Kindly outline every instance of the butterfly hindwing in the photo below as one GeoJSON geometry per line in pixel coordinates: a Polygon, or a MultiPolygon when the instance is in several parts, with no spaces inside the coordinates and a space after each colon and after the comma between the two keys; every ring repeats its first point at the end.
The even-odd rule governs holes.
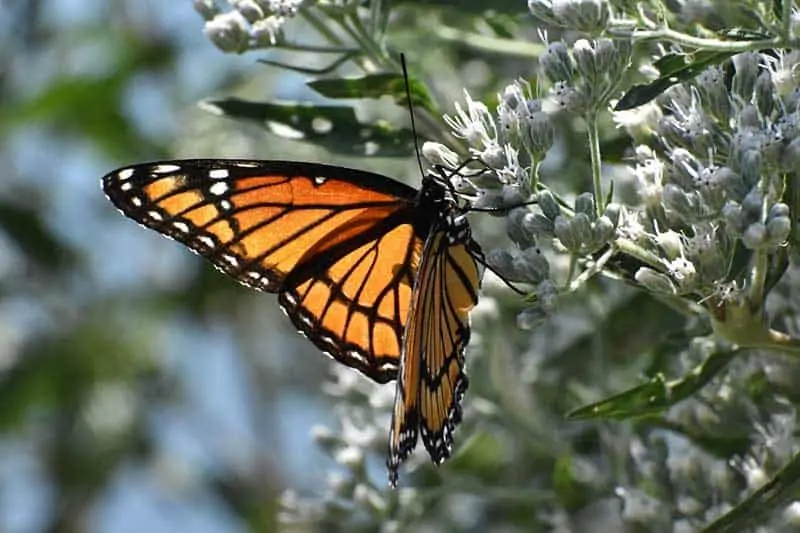
{"type": "Polygon", "coordinates": [[[356,245],[344,240],[338,245],[349,252],[341,256],[336,247],[330,249],[338,260],[315,267],[315,271],[294,282],[294,277],[289,278],[281,295],[281,303],[299,328],[312,331],[319,340],[318,345],[338,359],[347,358],[349,364],[381,383],[396,379],[405,323],[408,315],[412,289],[422,245],[411,224],[404,223],[396,226],[364,244],[356,245]]]}
{"type": "Polygon", "coordinates": [[[326,353],[382,383],[396,377],[406,319],[422,241],[413,224],[416,189],[376,174],[320,164],[245,160],[182,160],[138,165],[111,172],[102,179],[105,193],[125,215],[180,242],[211,261],[218,268],[247,286],[280,294],[281,303],[295,325],[326,353]]]}
{"type": "Polygon", "coordinates": [[[464,353],[470,337],[468,312],[476,305],[480,277],[475,257],[480,251],[471,239],[466,221],[462,219],[462,224],[449,223],[431,232],[423,254],[412,298],[411,309],[405,334],[390,436],[388,464],[390,483],[394,486],[397,480],[397,468],[414,448],[420,436],[434,463],[439,464],[450,456],[453,430],[461,419],[461,400],[469,382],[464,371],[464,353]]]}

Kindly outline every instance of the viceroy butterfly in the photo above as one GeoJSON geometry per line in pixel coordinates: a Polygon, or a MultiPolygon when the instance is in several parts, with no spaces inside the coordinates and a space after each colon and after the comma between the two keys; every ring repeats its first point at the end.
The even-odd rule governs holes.
{"type": "Polygon", "coordinates": [[[464,355],[470,336],[468,313],[477,303],[482,255],[449,181],[438,173],[425,174],[420,191],[378,174],[322,164],[278,161],[194,159],[147,163],[118,169],[101,178],[103,190],[116,207],[132,219],[189,247],[245,286],[279,295],[279,302],[296,327],[322,351],[380,383],[397,380],[387,462],[390,484],[396,486],[399,467],[421,439],[433,462],[439,464],[451,455],[454,427],[462,420],[461,399],[469,383],[464,370],[464,355]]]}

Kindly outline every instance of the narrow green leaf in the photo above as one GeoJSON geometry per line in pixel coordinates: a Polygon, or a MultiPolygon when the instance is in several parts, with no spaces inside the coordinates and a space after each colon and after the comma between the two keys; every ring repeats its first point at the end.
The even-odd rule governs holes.
{"type": "Polygon", "coordinates": [[[519,22],[518,18],[503,12],[488,12],[485,17],[485,22],[494,32],[496,36],[506,39],[515,39],[518,34],[519,28],[519,22]]]}
{"type": "Polygon", "coordinates": [[[790,208],[791,230],[789,236],[789,249],[793,258],[797,258],[800,247],[800,227],[798,224],[798,214],[800,214],[800,187],[796,184],[794,179],[788,179],[786,182],[786,191],[784,195],[785,200],[790,208]]]}
{"type": "Polygon", "coordinates": [[[800,487],[800,453],[797,453],[787,465],[782,469],[768,482],[729,512],[724,515],[702,530],[702,533],[736,533],[747,530],[751,526],[760,525],[764,523],[767,516],[778,508],[784,506],[796,498],[797,492],[800,487]]]}
{"type": "Polygon", "coordinates": [[[481,22],[488,12],[497,12],[507,14],[514,16],[520,15],[527,11],[525,3],[514,0],[496,0],[490,4],[485,2],[472,2],[460,0],[397,0],[392,4],[399,5],[413,6],[421,11],[432,9],[447,9],[463,17],[473,17],[477,15],[481,16],[481,22]]]}
{"type": "Polygon", "coordinates": [[[567,419],[577,420],[584,419],[625,419],[659,412],[669,405],[668,388],[663,374],[659,374],[647,382],[623,392],[594,403],[575,409],[566,415],[567,419]]]}
{"type": "MultiPolygon", "coordinates": [[[[326,97],[337,99],[346,98],[350,99],[361,98],[379,98],[385,96],[391,96],[398,105],[406,106],[406,95],[405,80],[402,75],[393,73],[384,73],[355,78],[322,79],[309,82],[307,85],[318,93],[326,97]]],[[[409,87],[412,102],[415,107],[421,107],[432,113],[436,113],[436,107],[425,85],[412,78],[409,78],[409,87]]]]}
{"type": "Polygon", "coordinates": [[[658,374],[645,383],[600,401],[576,409],[567,414],[567,419],[626,419],[656,414],[689,397],[706,384],[724,368],[739,351],[728,351],[726,352],[716,352],[681,378],[667,382],[662,374],[658,374]]]}
{"type": "Polygon", "coordinates": [[[615,189],[615,181],[611,180],[609,188],[606,194],[604,205],[607,206],[611,203],[613,202],[614,193],[615,189]]]}
{"type": "Polygon", "coordinates": [[[707,433],[702,429],[691,423],[681,423],[664,417],[652,418],[647,419],[648,428],[661,428],[683,436],[709,454],[726,461],[731,457],[744,454],[750,449],[751,437],[746,431],[738,433],[707,433]]]}
{"type": "Polygon", "coordinates": [[[690,54],[667,54],[654,63],[660,74],[659,78],[649,83],[634,85],[619,101],[615,107],[616,111],[631,109],[649,102],[675,84],[690,80],[708,67],[721,63],[732,56],[731,52],[703,51],[690,54]]]}
{"type": "Polygon", "coordinates": [[[314,104],[254,102],[233,98],[215,100],[202,101],[200,105],[209,111],[237,119],[248,120],[259,123],[272,133],[281,137],[315,144],[337,153],[347,155],[396,157],[405,156],[412,152],[414,139],[412,132],[408,129],[394,129],[386,123],[367,124],[359,122],[353,109],[347,106],[323,106],[314,104]]]}
{"type": "Polygon", "coordinates": [[[53,274],[62,269],[74,267],[78,259],[73,250],[59,239],[44,223],[40,211],[33,206],[26,206],[13,202],[1,201],[0,206],[0,232],[5,237],[11,240],[25,256],[29,265],[34,266],[42,272],[53,274]]]}
{"type": "Polygon", "coordinates": [[[783,17],[783,4],[782,0],[773,0],[772,5],[772,12],[775,17],[778,21],[782,21],[783,17]]]}
{"type": "MultiPolygon", "coordinates": [[[[760,31],[749,28],[736,27],[722,30],[716,33],[720,36],[728,39],[740,41],[766,40],[774,37],[774,36],[763,31],[760,31]]],[[[744,14],[750,14],[753,24],[760,24],[762,21],[761,17],[753,11],[748,9],[744,9],[744,14]]]]}
{"type": "Polygon", "coordinates": [[[343,52],[342,56],[332,62],[326,66],[317,68],[305,67],[299,65],[295,65],[278,61],[263,59],[258,60],[260,63],[295,72],[308,75],[326,75],[336,70],[340,66],[346,62],[356,57],[360,54],[359,50],[343,52]]]}

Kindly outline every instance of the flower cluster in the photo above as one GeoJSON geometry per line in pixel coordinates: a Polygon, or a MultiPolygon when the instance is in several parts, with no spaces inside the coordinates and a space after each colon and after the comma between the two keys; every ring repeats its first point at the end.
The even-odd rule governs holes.
{"type": "Polygon", "coordinates": [[[222,51],[240,53],[250,49],[272,46],[278,42],[282,27],[287,20],[296,15],[302,0],[228,0],[231,10],[222,12],[213,0],[194,0],[195,9],[206,21],[203,33],[222,51]]]}
{"type": "Polygon", "coordinates": [[[630,42],[625,39],[600,38],[596,40],[579,39],[572,46],[570,51],[562,40],[550,43],[540,58],[542,72],[553,85],[552,94],[555,101],[566,111],[582,116],[605,108],[610,100],[615,95],[630,60],[631,48],[630,42]]]}
{"type": "MultiPolygon", "coordinates": [[[[508,212],[507,223],[510,237],[519,247],[511,250],[492,250],[488,255],[488,262],[507,279],[532,284],[535,288],[537,303],[532,311],[526,311],[525,317],[536,316],[535,322],[555,305],[557,290],[550,276],[548,262],[537,243],[537,235],[529,230],[541,221],[523,206],[539,186],[537,181],[538,169],[553,143],[554,131],[551,116],[543,110],[543,101],[534,96],[530,85],[523,81],[517,81],[507,86],[498,96],[498,104],[493,114],[486,105],[473,99],[465,91],[465,106],[455,103],[455,116],[445,115],[444,119],[456,137],[462,139],[468,146],[470,153],[487,171],[474,174],[454,173],[456,190],[468,196],[473,194],[473,206],[478,209],[487,209],[508,212]]],[[[425,143],[422,154],[433,164],[453,170],[462,166],[456,154],[446,146],[435,143],[425,143]]],[[[565,221],[560,231],[572,234],[572,221],[565,221]]],[[[588,232],[594,231],[593,222],[587,218],[588,232]]],[[[520,324],[527,324],[529,320],[521,315],[520,324]]],[[[552,234],[555,222],[547,220],[552,234]]],[[[575,232],[587,229],[574,225],[575,232]]]]}
{"type": "MultiPolygon", "coordinates": [[[[602,251],[615,237],[621,217],[621,207],[613,203],[606,205],[596,192],[577,195],[572,206],[556,197],[539,177],[542,162],[554,141],[553,114],[563,110],[582,117],[593,113],[605,106],[629,60],[630,48],[629,42],[601,39],[596,41],[578,40],[570,51],[563,42],[552,42],[540,59],[541,68],[553,85],[550,96],[537,98],[528,82],[516,81],[500,92],[494,113],[484,104],[465,94],[465,103],[455,103],[455,116],[445,115],[444,119],[454,136],[466,142],[471,156],[489,170],[474,177],[457,176],[456,189],[467,195],[473,194],[473,207],[508,212],[508,234],[517,247],[511,250],[493,250],[487,256],[492,267],[507,279],[532,284],[536,303],[519,315],[519,325],[532,326],[553,309],[559,288],[550,275],[549,263],[538,243],[544,239],[553,244],[555,251],[565,252],[576,258],[586,258],[602,251]],[[523,207],[533,197],[539,209],[533,210],[523,207]]],[[[464,163],[445,145],[427,143],[422,153],[431,163],[451,169],[458,168],[464,163]]],[[[562,286],[568,288],[573,280],[569,279],[562,286]]]]}
{"type": "Polygon", "coordinates": [[[325,483],[325,491],[318,502],[301,498],[293,492],[286,492],[282,498],[279,519],[284,527],[297,527],[301,524],[319,526],[328,517],[336,516],[343,511],[376,527],[381,525],[389,503],[386,492],[372,482],[368,470],[368,458],[375,456],[384,457],[388,435],[388,421],[394,398],[392,387],[379,387],[343,365],[332,366],[333,379],[325,387],[325,392],[337,405],[336,417],[340,427],[335,430],[325,426],[317,426],[312,429],[313,438],[319,446],[339,467],[336,472],[330,473],[325,483]]]}
{"type": "Polygon", "coordinates": [[[800,144],[798,137],[798,92],[786,89],[786,81],[800,58],[796,53],[774,56],[749,52],[733,57],[734,75],[728,92],[720,68],[712,67],[699,76],[694,83],[674,86],[658,99],[663,112],[654,127],[659,149],[639,149],[639,162],[633,170],[642,204],[636,216],[637,230],[627,232],[639,246],[661,257],[665,270],[652,265],[637,273],[637,278],[647,287],[671,294],[695,294],[703,298],[717,292],[730,273],[730,267],[740,245],[749,250],[769,255],[778,252],[787,241],[791,228],[788,205],[784,203],[785,175],[799,168],[795,154],[800,144]]]}

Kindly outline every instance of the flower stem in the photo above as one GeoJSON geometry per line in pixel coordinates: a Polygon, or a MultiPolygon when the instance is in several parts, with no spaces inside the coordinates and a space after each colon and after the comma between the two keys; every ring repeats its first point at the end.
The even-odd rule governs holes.
{"type": "Polygon", "coordinates": [[[597,217],[602,216],[605,210],[605,199],[602,186],[602,175],[600,145],[598,122],[598,113],[595,111],[591,111],[586,120],[588,128],[588,138],[591,162],[591,168],[593,184],[593,191],[597,217]]]}
{"type": "Polygon", "coordinates": [[[634,40],[663,40],[679,45],[711,51],[736,53],[765,48],[775,48],[788,47],[798,44],[791,41],[786,41],[777,38],[747,41],[725,41],[717,39],[710,39],[697,37],[665,28],[654,30],[634,30],[633,35],[634,40]]]}

